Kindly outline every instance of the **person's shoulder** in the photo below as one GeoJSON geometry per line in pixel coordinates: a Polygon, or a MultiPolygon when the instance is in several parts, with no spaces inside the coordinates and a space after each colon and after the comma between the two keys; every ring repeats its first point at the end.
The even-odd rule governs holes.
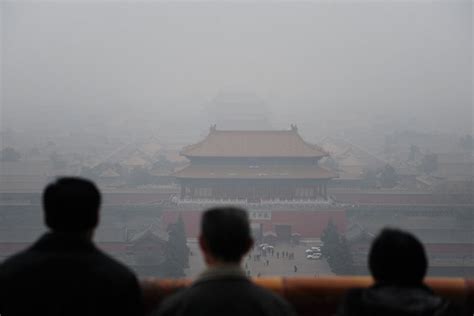
{"type": "Polygon", "coordinates": [[[10,275],[18,271],[23,269],[25,265],[31,264],[34,257],[34,255],[30,249],[27,249],[15,254],[8,258],[0,264],[0,277],[5,277],[10,275]]]}
{"type": "Polygon", "coordinates": [[[356,302],[360,301],[364,294],[372,290],[370,289],[372,288],[351,288],[346,291],[344,297],[346,301],[351,302],[356,302]]]}
{"type": "Polygon", "coordinates": [[[257,295],[262,297],[263,299],[274,300],[278,302],[283,301],[282,298],[273,292],[263,287],[253,283],[254,282],[249,282],[249,285],[252,289],[253,293],[257,295]]]}
{"type": "MultiPolygon", "coordinates": [[[[210,295],[218,301],[219,292],[216,292],[216,287],[222,283],[213,281],[214,282],[198,282],[186,288],[180,290],[174,294],[166,298],[152,316],[159,316],[180,315],[183,311],[193,309],[203,304],[208,301],[210,295]]],[[[264,312],[263,315],[288,316],[296,315],[290,305],[282,298],[276,294],[259,286],[255,285],[251,282],[240,282],[237,286],[239,292],[246,294],[239,298],[242,304],[260,305],[257,309],[264,312]]],[[[229,299],[227,294],[223,299],[229,299]]]]}
{"type": "Polygon", "coordinates": [[[250,282],[254,294],[259,301],[270,307],[274,310],[274,315],[295,315],[293,309],[289,303],[281,296],[267,289],[255,284],[252,282],[250,282]]]}
{"type": "Polygon", "coordinates": [[[136,278],[134,273],[124,264],[113,258],[107,254],[99,250],[98,249],[95,256],[98,263],[95,267],[105,274],[109,275],[127,277],[136,278]]]}
{"type": "Polygon", "coordinates": [[[186,295],[190,294],[190,288],[184,288],[179,290],[175,293],[165,298],[151,316],[159,316],[176,315],[176,312],[186,299],[186,295]]]}
{"type": "Polygon", "coordinates": [[[339,316],[357,315],[361,315],[361,306],[363,299],[362,299],[365,293],[371,289],[365,288],[354,288],[347,290],[342,299],[338,307],[336,315],[339,316]]]}

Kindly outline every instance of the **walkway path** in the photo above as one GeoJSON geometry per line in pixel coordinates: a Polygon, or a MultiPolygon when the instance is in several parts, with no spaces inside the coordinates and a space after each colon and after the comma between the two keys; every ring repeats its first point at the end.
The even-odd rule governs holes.
{"type": "MultiPolygon", "coordinates": [[[[268,251],[265,256],[256,248],[245,259],[243,265],[246,271],[250,271],[250,276],[269,276],[273,275],[284,276],[310,276],[333,275],[325,259],[315,260],[307,260],[305,251],[310,245],[306,246],[278,245],[274,248],[273,256],[268,251]],[[285,256],[281,257],[283,252],[293,253],[295,259],[291,259],[285,256]],[[260,260],[256,259],[260,253],[260,260]]],[[[192,242],[187,244],[193,254],[190,258],[190,267],[186,272],[186,276],[194,278],[206,267],[196,242],[192,242]]]]}

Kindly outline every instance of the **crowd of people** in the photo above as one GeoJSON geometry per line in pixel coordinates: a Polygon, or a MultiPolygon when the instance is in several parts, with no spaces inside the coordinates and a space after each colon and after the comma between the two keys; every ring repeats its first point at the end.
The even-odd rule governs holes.
{"type": "MultiPolygon", "coordinates": [[[[50,230],[28,249],[7,259],[0,267],[0,316],[41,315],[81,315],[145,315],[142,295],[138,279],[130,270],[99,250],[92,241],[94,232],[98,225],[101,196],[96,186],[88,180],[68,177],[59,179],[47,186],[43,195],[44,221],[50,230]]],[[[281,297],[253,283],[243,265],[243,260],[254,246],[247,211],[234,207],[220,207],[204,211],[201,221],[199,244],[207,267],[189,287],[165,299],[152,314],[157,316],[214,315],[296,315],[292,306],[281,297]]],[[[433,293],[423,282],[427,271],[428,261],[422,244],[412,234],[396,229],[384,229],[373,243],[369,257],[369,268],[376,283],[369,288],[350,290],[338,309],[338,316],[367,315],[428,316],[459,315],[460,311],[455,305],[433,293]]],[[[276,253],[270,248],[258,255],[258,260],[267,260],[266,256],[294,258],[292,253],[276,253]]]]}
{"type": "Polygon", "coordinates": [[[263,264],[263,267],[271,267],[276,264],[286,263],[289,267],[290,265],[293,271],[295,265],[291,265],[289,261],[294,260],[294,252],[284,251],[286,250],[277,251],[274,247],[267,244],[262,244],[258,245],[254,245],[252,248],[244,258],[243,263],[247,276],[255,276],[259,277],[262,276],[262,271],[253,271],[251,264],[259,263],[263,264]]]}

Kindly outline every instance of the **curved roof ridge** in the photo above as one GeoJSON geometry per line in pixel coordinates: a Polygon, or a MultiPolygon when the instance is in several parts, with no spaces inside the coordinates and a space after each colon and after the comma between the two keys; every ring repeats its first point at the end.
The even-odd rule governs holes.
{"type": "Polygon", "coordinates": [[[319,158],[329,155],[319,146],[306,142],[298,132],[296,125],[292,125],[290,130],[217,130],[216,125],[212,125],[208,134],[205,139],[195,144],[187,146],[181,151],[181,155],[189,157],[291,157],[310,157],[319,158]]]}
{"type": "Polygon", "coordinates": [[[329,153],[326,151],[320,146],[319,145],[310,143],[304,140],[300,134],[299,134],[296,129],[296,135],[300,138],[302,142],[308,146],[309,146],[324,153],[323,157],[324,156],[329,156],[329,153]]]}

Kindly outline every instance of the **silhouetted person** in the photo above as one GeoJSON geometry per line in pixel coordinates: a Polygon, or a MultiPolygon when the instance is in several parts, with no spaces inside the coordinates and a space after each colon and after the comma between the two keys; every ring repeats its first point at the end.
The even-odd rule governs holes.
{"type": "Polygon", "coordinates": [[[412,234],[396,229],[384,229],[373,242],[369,255],[369,269],[376,283],[372,287],[365,289],[354,289],[349,291],[337,315],[344,316],[423,316],[459,315],[459,311],[455,311],[454,307],[445,300],[435,295],[428,287],[422,283],[427,271],[428,262],[423,245],[412,234]]]}
{"type": "Polygon", "coordinates": [[[28,249],[6,260],[0,267],[0,314],[4,316],[43,315],[48,316],[65,315],[70,316],[143,315],[143,308],[141,294],[138,281],[131,271],[96,248],[92,241],[94,231],[98,224],[101,198],[99,191],[92,182],[78,178],[62,178],[47,186],[43,195],[43,203],[45,223],[51,229],[28,249]]]}
{"type": "Polygon", "coordinates": [[[256,285],[246,276],[246,272],[240,266],[242,259],[253,245],[247,213],[242,209],[230,207],[212,209],[205,212],[201,220],[201,232],[199,238],[199,244],[204,256],[207,268],[190,287],[181,291],[165,300],[157,311],[157,315],[177,315],[181,316],[194,315],[219,316],[224,315],[228,316],[239,315],[251,316],[258,315],[266,316],[293,315],[293,311],[284,300],[271,292],[256,285]]]}

